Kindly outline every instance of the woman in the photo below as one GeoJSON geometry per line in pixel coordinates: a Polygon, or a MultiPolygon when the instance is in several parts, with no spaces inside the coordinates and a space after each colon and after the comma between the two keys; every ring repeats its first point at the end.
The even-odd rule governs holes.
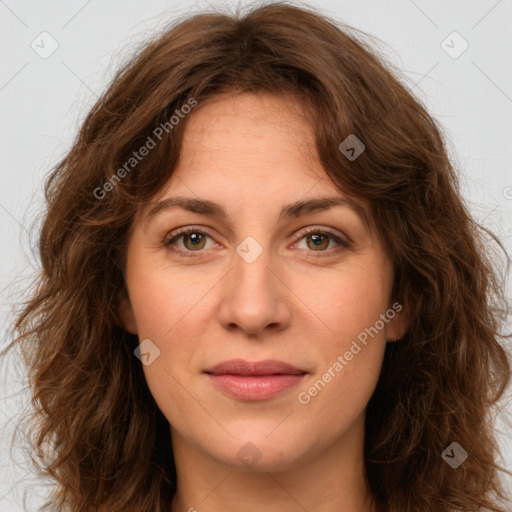
{"type": "Polygon", "coordinates": [[[182,20],[145,47],[118,74],[88,116],[70,153],[55,167],[46,185],[47,209],[39,240],[43,271],[35,293],[16,322],[18,337],[11,345],[23,348],[34,394],[36,439],[45,471],[58,484],[49,506],[61,511],[295,511],[502,511],[497,446],[488,415],[510,382],[509,358],[499,343],[503,294],[487,250],[486,231],[471,218],[458,191],[456,178],[437,124],[365,43],[343,26],[306,8],[277,3],[253,9],[245,15],[201,14],[182,20]]]}

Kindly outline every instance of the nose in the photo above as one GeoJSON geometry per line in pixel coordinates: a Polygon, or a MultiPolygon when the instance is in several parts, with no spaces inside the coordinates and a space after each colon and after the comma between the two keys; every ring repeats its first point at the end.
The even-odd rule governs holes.
{"type": "Polygon", "coordinates": [[[218,312],[218,318],[223,327],[229,330],[241,329],[247,334],[254,335],[263,334],[267,328],[276,331],[284,329],[289,325],[291,316],[290,305],[291,292],[285,284],[284,276],[280,274],[276,264],[273,265],[268,251],[264,250],[256,259],[250,263],[236,253],[234,255],[234,268],[224,277],[221,298],[221,302],[218,312]]]}

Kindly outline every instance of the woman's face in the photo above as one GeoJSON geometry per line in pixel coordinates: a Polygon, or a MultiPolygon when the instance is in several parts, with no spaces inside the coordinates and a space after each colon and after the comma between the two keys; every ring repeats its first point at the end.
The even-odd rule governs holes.
{"type": "Polygon", "coordinates": [[[393,269],[376,236],[363,221],[365,207],[360,213],[348,201],[325,209],[296,206],[322,197],[346,199],[322,169],[316,153],[312,129],[307,123],[297,103],[290,99],[247,94],[213,99],[190,112],[179,166],[154,203],[182,197],[180,206],[163,203],[150,215],[151,207],[137,215],[127,253],[126,282],[129,298],[120,305],[124,328],[140,337],[144,373],[153,397],[171,425],[175,454],[190,452],[231,466],[283,470],[339,449],[347,449],[354,439],[361,439],[365,409],[377,383],[386,343],[403,335],[403,318],[391,299],[393,269]],[[273,360],[295,367],[291,375],[283,365],[264,365],[257,376],[251,363],[273,360]],[[210,373],[217,364],[236,359],[247,362],[210,373]],[[179,229],[190,227],[192,233],[177,235],[179,229]]]}

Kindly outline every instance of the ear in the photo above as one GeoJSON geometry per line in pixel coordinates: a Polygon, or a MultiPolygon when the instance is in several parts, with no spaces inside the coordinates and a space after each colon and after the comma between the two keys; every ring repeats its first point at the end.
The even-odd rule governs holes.
{"type": "Polygon", "coordinates": [[[126,292],[120,292],[120,299],[118,303],[118,316],[120,320],[120,327],[132,334],[138,334],[138,329],[136,323],[135,318],[132,307],[126,292]]]}
{"type": "Polygon", "coordinates": [[[391,342],[399,341],[406,333],[409,323],[407,316],[404,310],[402,305],[397,302],[395,302],[391,308],[389,308],[386,314],[390,319],[387,325],[386,330],[386,341],[391,342]],[[392,317],[390,312],[395,312],[394,316],[392,317]]]}

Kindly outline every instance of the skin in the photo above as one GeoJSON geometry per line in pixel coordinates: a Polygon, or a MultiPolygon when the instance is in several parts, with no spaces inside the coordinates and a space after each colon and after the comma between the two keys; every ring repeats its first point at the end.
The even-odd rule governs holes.
{"type": "Polygon", "coordinates": [[[321,196],[345,197],[322,169],[315,149],[313,132],[298,102],[291,98],[245,93],[218,97],[198,106],[188,117],[182,156],[176,171],[154,201],[180,195],[220,202],[228,212],[227,220],[179,209],[166,210],[147,222],[148,208],[137,212],[129,242],[125,277],[128,293],[119,306],[124,329],[138,335],[140,341],[150,338],[161,354],[143,369],[152,395],[171,426],[173,453],[178,476],[178,489],[170,512],[234,511],[271,512],[347,512],[376,511],[365,484],[363,451],[365,409],[378,381],[386,343],[400,339],[406,327],[402,312],[396,314],[308,404],[299,403],[297,395],[318,380],[365,328],[372,326],[392,305],[393,268],[375,234],[350,206],[340,206],[278,221],[278,211],[285,204],[321,196]],[[278,358],[308,372],[302,383],[269,400],[250,402],[228,397],[214,387],[203,370],[233,357],[253,361],[278,358]],[[317,248],[309,235],[297,236],[308,226],[331,231],[352,243],[348,249],[329,238],[317,248]],[[255,239],[264,252],[249,264],[235,250],[248,235],[255,239]],[[204,243],[183,235],[167,248],[162,242],[180,227],[193,226],[207,235],[204,243]],[[236,454],[250,441],[261,457],[251,468],[236,454]],[[195,259],[179,255],[194,251],[195,259]]]}

